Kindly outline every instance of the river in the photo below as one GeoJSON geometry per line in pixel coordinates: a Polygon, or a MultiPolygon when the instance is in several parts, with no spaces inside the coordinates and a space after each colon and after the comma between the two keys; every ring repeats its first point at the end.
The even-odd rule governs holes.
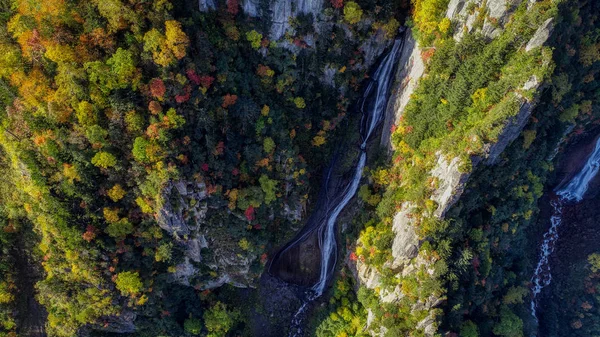
{"type": "Polygon", "coordinates": [[[562,215],[564,206],[568,204],[580,202],[588,190],[589,185],[592,180],[597,174],[600,168],[600,138],[598,138],[594,149],[587,159],[584,165],[567,183],[560,186],[555,190],[557,198],[551,201],[553,212],[550,221],[550,227],[543,237],[543,241],[540,250],[540,256],[532,279],[533,289],[533,297],[530,305],[532,314],[537,321],[538,296],[543,288],[549,285],[552,281],[552,277],[549,260],[550,257],[554,251],[558,237],[558,230],[563,220],[562,215]]]}

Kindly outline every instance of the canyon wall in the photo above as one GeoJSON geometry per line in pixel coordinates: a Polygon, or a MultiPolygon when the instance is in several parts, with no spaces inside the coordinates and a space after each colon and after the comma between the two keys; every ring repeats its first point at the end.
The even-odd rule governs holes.
{"type": "MultiPolygon", "coordinates": [[[[443,220],[447,211],[458,201],[471,174],[478,165],[493,165],[499,162],[503,152],[521,133],[538,101],[541,83],[533,73],[517,93],[512,93],[519,106],[517,113],[505,120],[501,132],[495,141],[484,143],[482,152],[476,155],[450,156],[440,151],[436,152],[437,164],[428,174],[437,184],[430,197],[437,207],[430,216],[443,220]],[[469,169],[463,169],[463,158],[470,158],[469,169]]],[[[453,37],[458,42],[468,34],[482,34],[490,42],[501,34],[520,2],[510,2],[503,0],[475,1],[450,0],[445,16],[451,20],[454,31],[453,37]],[[486,13],[483,23],[476,27],[475,22],[482,13],[486,13]]],[[[394,235],[391,251],[393,258],[383,265],[383,269],[389,269],[395,274],[397,279],[403,279],[424,271],[434,278],[433,261],[426,259],[427,252],[420,249],[426,238],[418,237],[415,226],[416,215],[415,204],[405,201],[393,218],[393,229],[394,235]]],[[[402,51],[396,76],[395,87],[389,102],[382,134],[381,144],[393,152],[390,138],[394,125],[398,124],[421,78],[427,75],[426,65],[422,58],[423,49],[414,38],[409,38],[402,51]]],[[[401,283],[392,287],[383,284],[381,272],[358,259],[356,265],[359,283],[367,288],[375,290],[381,303],[398,303],[406,296],[401,289],[401,283]]],[[[427,316],[419,322],[415,328],[432,337],[438,330],[434,311],[445,299],[431,295],[424,300],[420,300],[413,304],[411,310],[429,312],[427,316]]],[[[553,19],[551,18],[540,25],[527,44],[521,47],[522,52],[531,53],[545,44],[553,30],[553,19]]],[[[373,312],[369,309],[368,329],[372,336],[383,336],[387,330],[379,325],[373,312]]]]}

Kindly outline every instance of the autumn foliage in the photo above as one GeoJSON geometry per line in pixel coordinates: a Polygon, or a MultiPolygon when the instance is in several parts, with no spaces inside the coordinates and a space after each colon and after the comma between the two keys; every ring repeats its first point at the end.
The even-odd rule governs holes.
{"type": "Polygon", "coordinates": [[[152,96],[156,97],[157,98],[162,99],[166,91],[166,88],[164,82],[160,79],[155,78],[151,80],[150,85],[150,89],[152,96]]]}
{"type": "Polygon", "coordinates": [[[342,8],[344,4],[343,5],[343,0],[330,0],[332,6],[337,9],[342,8]]]}
{"type": "Polygon", "coordinates": [[[226,1],[227,7],[227,12],[232,15],[237,15],[239,11],[239,4],[238,0],[228,0],[226,1]]]}
{"type": "Polygon", "coordinates": [[[226,108],[233,105],[237,102],[238,96],[236,95],[226,94],[228,95],[223,96],[223,100],[222,107],[225,108],[226,108]]]}

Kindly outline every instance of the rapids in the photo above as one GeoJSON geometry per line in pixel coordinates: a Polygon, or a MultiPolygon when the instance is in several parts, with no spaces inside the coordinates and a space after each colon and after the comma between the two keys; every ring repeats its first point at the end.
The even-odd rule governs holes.
{"type": "Polygon", "coordinates": [[[552,280],[549,259],[554,250],[556,242],[558,238],[558,229],[562,222],[562,210],[564,205],[568,203],[575,203],[580,202],[587,191],[590,182],[597,174],[600,168],[600,137],[596,143],[594,150],[588,158],[585,164],[579,172],[567,183],[555,190],[558,199],[552,201],[553,213],[550,219],[551,224],[550,227],[543,237],[543,242],[540,249],[540,255],[539,260],[532,278],[533,288],[533,297],[530,305],[532,314],[537,322],[537,316],[536,312],[537,306],[537,296],[543,288],[549,285],[552,280]]]}

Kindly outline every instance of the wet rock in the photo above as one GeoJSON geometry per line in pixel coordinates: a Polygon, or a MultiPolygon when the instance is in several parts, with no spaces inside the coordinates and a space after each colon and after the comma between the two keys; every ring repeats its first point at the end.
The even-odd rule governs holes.
{"type": "Polygon", "coordinates": [[[392,41],[386,38],[383,30],[378,30],[376,33],[371,35],[368,39],[363,42],[359,48],[363,52],[364,58],[364,62],[357,65],[357,69],[368,69],[374,64],[377,59],[391,43],[392,41]]]}

